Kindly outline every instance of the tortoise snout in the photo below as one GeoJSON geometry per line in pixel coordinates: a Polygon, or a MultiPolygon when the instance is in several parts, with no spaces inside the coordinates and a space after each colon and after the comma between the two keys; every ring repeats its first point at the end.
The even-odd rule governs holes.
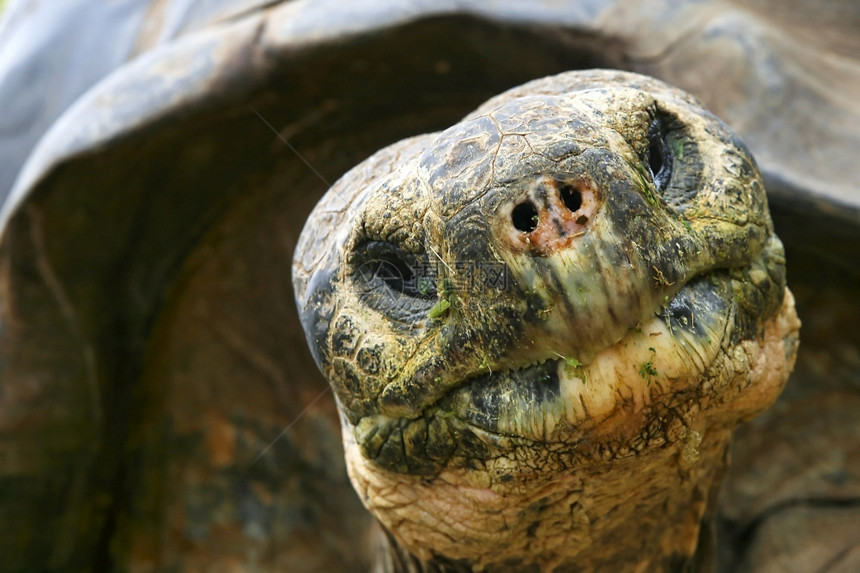
{"type": "Polygon", "coordinates": [[[508,240],[516,250],[526,250],[541,255],[547,255],[559,249],[567,246],[586,233],[598,210],[598,195],[591,179],[579,178],[542,176],[527,188],[526,196],[511,204],[505,205],[503,209],[509,210],[508,240]]]}

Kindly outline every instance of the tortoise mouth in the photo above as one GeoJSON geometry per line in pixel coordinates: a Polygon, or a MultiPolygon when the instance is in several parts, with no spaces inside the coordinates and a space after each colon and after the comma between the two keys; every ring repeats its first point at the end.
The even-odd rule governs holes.
{"type": "Polygon", "coordinates": [[[541,444],[576,444],[590,439],[591,434],[600,434],[600,440],[613,440],[613,432],[638,434],[653,421],[653,417],[688,399],[692,389],[698,395],[719,390],[707,374],[731,328],[731,280],[727,272],[715,271],[692,280],[639,325],[634,326],[616,343],[598,352],[585,363],[547,348],[547,357],[518,368],[479,373],[464,378],[415,418],[394,418],[382,415],[363,417],[354,428],[354,437],[368,458],[389,469],[419,473],[447,462],[452,456],[472,459],[481,458],[481,452],[510,450],[522,446],[537,447],[541,444]]]}
{"type": "Polygon", "coordinates": [[[728,277],[723,273],[715,272],[700,276],[686,285],[672,298],[668,300],[648,319],[630,329],[618,342],[598,352],[585,364],[577,356],[567,355],[548,349],[549,357],[518,368],[483,373],[468,377],[452,388],[433,406],[433,415],[451,416],[465,424],[491,433],[543,442],[566,442],[580,437],[585,427],[591,427],[623,406],[631,416],[642,413],[663,396],[687,390],[701,384],[726,332],[729,304],[722,295],[728,290],[728,277]]]}

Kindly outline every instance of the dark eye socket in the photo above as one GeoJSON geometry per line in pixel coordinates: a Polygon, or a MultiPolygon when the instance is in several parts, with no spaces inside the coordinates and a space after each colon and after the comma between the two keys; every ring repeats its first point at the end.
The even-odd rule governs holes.
{"type": "Polygon", "coordinates": [[[383,289],[392,294],[424,299],[436,297],[435,281],[429,273],[429,265],[423,263],[421,258],[392,243],[380,241],[373,241],[365,244],[356,250],[358,255],[354,261],[356,277],[365,285],[373,290],[383,289]]]}
{"type": "Polygon", "coordinates": [[[651,123],[648,130],[648,139],[647,162],[655,185],[659,191],[665,190],[671,179],[674,156],[667,140],[665,127],[661,118],[655,118],[651,123]]]}

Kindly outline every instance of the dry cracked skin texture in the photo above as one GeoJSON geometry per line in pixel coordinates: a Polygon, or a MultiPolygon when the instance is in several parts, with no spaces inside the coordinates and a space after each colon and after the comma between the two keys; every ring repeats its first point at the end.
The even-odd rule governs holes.
{"type": "Polygon", "coordinates": [[[493,98],[449,130],[405,140],[380,151],[345,175],[314,209],[301,238],[293,271],[299,309],[314,358],[337,394],[350,478],[364,503],[386,530],[387,548],[377,565],[382,570],[587,571],[622,566],[641,571],[697,568],[707,557],[707,528],[733,428],[774,402],[794,363],[799,325],[785,281],[783,248],[772,229],[762,182],[754,161],[736,135],[689,96],[658,81],[634,74],[600,70],[568,73],[535,81],[493,98]]]}

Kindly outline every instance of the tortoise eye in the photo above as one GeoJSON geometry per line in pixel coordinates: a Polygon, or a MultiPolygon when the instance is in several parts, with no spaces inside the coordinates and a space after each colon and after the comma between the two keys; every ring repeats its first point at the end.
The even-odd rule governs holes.
{"type": "Polygon", "coordinates": [[[658,117],[651,122],[648,131],[648,139],[647,162],[652,175],[653,180],[658,191],[662,191],[666,189],[672,176],[673,156],[671,149],[667,142],[665,130],[663,123],[658,117]]]}
{"type": "Polygon", "coordinates": [[[360,254],[354,262],[356,266],[355,273],[366,286],[375,290],[381,289],[391,295],[403,295],[415,298],[426,298],[435,296],[435,282],[419,271],[429,266],[422,263],[416,255],[407,252],[398,246],[390,243],[379,241],[372,241],[365,244],[358,250],[360,254]]]}

